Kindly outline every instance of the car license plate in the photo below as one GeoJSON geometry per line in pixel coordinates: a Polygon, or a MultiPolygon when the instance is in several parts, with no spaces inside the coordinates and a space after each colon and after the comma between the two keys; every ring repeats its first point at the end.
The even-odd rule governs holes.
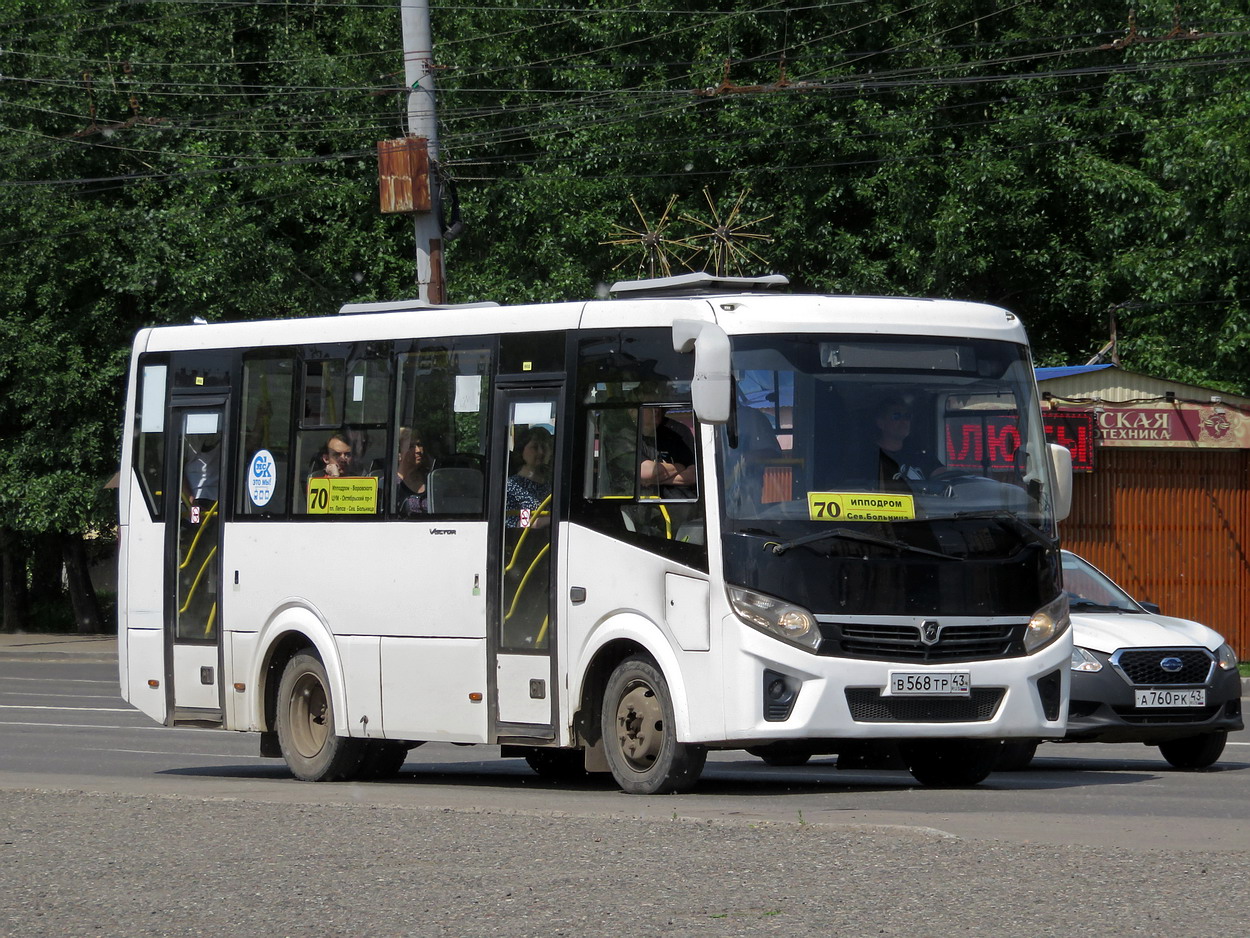
{"type": "Polygon", "coordinates": [[[1142,708],[1204,707],[1206,703],[1205,688],[1177,690],[1153,688],[1149,689],[1135,689],[1135,707],[1142,708]]]}
{"type": "Polygon", "coordinates": [[[927,672],[890,671],[886,696],[954,696],[969,697],[971,686],[969,671],[927,672]]]}

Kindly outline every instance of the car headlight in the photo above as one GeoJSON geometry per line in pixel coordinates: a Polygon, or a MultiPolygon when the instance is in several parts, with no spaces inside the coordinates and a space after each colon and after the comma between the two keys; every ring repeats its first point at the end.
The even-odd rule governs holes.
{"type": "Polygon", "coordinates": [[[1238,666],[1238,658],[1237,654],[1230,644],[1224,643],[1217,651],[1217,662],[1220,668],[1224,670],[1236,670],[1238,666]]]}
{"type": "Polygon", "coordinates": [[[1078,646],[1074,646],[1071,658],[1071,670],[1083,672],[1096,672],[1102,669],[1102,664],[1096,659],[1094,655],[1087,650],[1078,646]]]}
{"type": "Polygon", "coordinates": [[[1069,606],[1067,594],[1061,593],[1056,598],[1033,614],[1029,620],[1024,639],[1026,652],[1031,653],[1045,646],[1059,637],[1070,626],[1069,606]]]}
{"type": "Polygon", "coordinates": [[[736,615],[749,625],[771,635],[814,651],[820,644],[820,632],[812,614],[800,606],[760,593],[737,586],[727,586],[727,594],[732,608],[736,615]]]}

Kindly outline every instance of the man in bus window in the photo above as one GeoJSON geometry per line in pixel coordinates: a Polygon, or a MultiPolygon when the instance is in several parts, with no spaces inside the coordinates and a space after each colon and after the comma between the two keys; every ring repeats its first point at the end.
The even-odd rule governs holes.
{"type": "Polygon", "coordinates": [[[336,431],[327,440],[320,453],[322,468],[311,473],[309,478],[337,478],[355,475],[354,452],[352,444],[344,432],[336,431]]]}

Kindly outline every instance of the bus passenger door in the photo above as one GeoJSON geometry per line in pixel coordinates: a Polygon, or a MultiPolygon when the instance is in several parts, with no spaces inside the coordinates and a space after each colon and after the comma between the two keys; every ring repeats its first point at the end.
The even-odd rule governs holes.
{"type": "Polygon", "coordinates": [[[224,457],[226,400],[220,396],[172,401],[169,440],[173,449],[167,462],[171,474],[166,483],[165,610],[166,648],[165,676],[168,722],[222,722],[221,679],[220,548],[224,502],[223,479],[227,465],[224,457]]]}
{"type": "Polygon", "coordinates": [[[556,627],[554,597],[556,569],[554,561],[557,493],[559,489],[557,422],[559,391],[551,389],[499,390],[496,403],[502,437],[496,437],[496,451],[505,454],[497,471],[505,473],[493,519],[499,547],[495,596],[497,600],[492,640],[495,652],[496,730],[500,736],[551,739],[555,736],[556,692],[552,652],[556,627]]]}

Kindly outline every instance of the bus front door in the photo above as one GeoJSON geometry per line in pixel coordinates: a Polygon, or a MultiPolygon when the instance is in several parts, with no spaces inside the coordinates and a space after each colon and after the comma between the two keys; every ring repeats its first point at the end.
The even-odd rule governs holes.
{"type": "Polygon", "coordinates": [[[167,462],[172,474],[166,485],[165,607],[167,723],[188,722],[220,723],[222,719],[221,670],[220,551],[222,524],[225,426],[225,399],[199,397],[172,403],[170,443],[174,448],[167,462]]]}
{"type": "Polygon", "coordinates": [[[553,602],[555,565],[556,500],[551,493],[560,491],[556,455],[559,451],[557,433],[558,391],[547,389],[505,389],[498,392],[497,404],[503,438],[496,441],[497,451],[506,454],[502,491],[499,536],[497,608],[494,618],[496,733],[502,737],[553,739],[555,734],[556,696],[552,652],[556,627],[553,602]]]}

